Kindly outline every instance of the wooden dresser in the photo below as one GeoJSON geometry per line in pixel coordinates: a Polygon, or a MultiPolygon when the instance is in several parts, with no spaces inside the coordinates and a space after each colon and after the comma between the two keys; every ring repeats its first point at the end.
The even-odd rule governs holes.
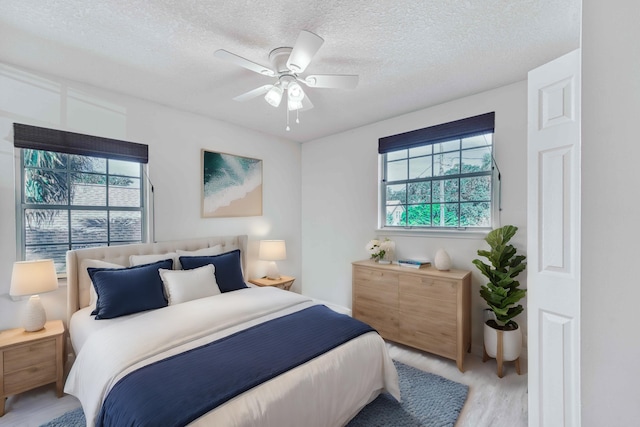
{"type": "Polygon", "coordinates": [[[461,270],[439,271],[432,267],[416,269],[394,265],[382,265],[369,260],[354,262],[352,266],[352,305],[353,317],[368,323],[378,331],[383,338],[455,360],[460,371],[464,372],[463,367],[465,352],[470,351],[471,345],[470,294],[471,272],[461,270]]]}

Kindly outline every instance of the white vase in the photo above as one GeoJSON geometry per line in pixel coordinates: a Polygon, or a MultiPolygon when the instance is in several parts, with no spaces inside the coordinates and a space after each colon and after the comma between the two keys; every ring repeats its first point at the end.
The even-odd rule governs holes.
{"type": "MultiPolygon", "coordinates": [[[[503,361],[513,361],[519,358],[522,348],[522,333],[519,327],[517,329],[508,331],[502,331],[503,337],[503,361]]],[[[498,335],[498,331],[486,323],[484,325],[484,344],[486,353],[493,358],[497,358],[498,335]]]]}
{"type": "Polygon", "coordinates": [[[451,267],[451,259],[448,253],[443,249],[439,249],[436,253],[434,260],[434,264],[435,268],[442,271],[448,271],[451,267]]]}

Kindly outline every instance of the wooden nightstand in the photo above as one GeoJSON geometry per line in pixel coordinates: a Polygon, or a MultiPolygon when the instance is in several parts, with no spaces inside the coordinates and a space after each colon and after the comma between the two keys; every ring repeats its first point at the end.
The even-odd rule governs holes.
{"type": "Polygon", "coordinates": [[[46,323],[44,329],[34,332],[27,332],[22,328],[0,331],[0,399],[0,416],[4,415],[6,398],[43,385],[55,382],[57,397],[62,397],[63,393],[64,353],[64,341],[65,329],[61,320],[54,320],[46,323]]]}
{"type": "Polygon", "coordinates": [[[295,280],[295,277],[287,276],[281,276],[280,279],[274,279],[262,278],[250,279],[249,282],[258,286],[274,286],[284,290],[290,290],[292,285],[295,280]]]}

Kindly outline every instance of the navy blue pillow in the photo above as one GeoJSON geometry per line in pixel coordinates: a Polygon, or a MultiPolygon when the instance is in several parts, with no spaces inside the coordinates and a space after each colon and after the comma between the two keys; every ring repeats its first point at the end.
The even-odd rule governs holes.
{"type": "Polygon", "coordinates": [[[213,256],[195,256],[191,257],[183,256],[180,257],[180,262],[184,270],[198,268],[208,264],[213,264],[215,268],[216,281],[221,292],[223,293],[237,290],[247,288],[243,276],[241,267],[240,250],[239,249],[213,256]]]}
{"type": "Polygon", "coordinates": [[[96,309],[91,313],[96,315],[95,319],[108,319],[138,312],[167,306],[167,301],[164,295],[162,282],[158,269],[171,269],[173,264],[172,258],[158,262],[122,269],[98,268],[86,268],[96,290],[97,296],[96,309]]]}

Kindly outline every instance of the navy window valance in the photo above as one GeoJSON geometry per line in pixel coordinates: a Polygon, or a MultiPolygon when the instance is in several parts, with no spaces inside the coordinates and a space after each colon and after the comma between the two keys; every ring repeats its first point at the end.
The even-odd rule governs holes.
{"type": "Polygon", "coordinates": [[[101,137],[22,124],[14,122],[14,147],[23,148],[105,158],[117,160],[131,161],[141,163],[148,164],[148,145],[101,137]]]}
{"type": "Polygon", "coordinates": [[[494,131],[495,112],[488,113],[459,120],[385,137],[379,139],[379,146],[378,153],[383,154],[402,149],[406,149],[424,145],[433,144],[454,139],[474,136],[494,131]]]}

